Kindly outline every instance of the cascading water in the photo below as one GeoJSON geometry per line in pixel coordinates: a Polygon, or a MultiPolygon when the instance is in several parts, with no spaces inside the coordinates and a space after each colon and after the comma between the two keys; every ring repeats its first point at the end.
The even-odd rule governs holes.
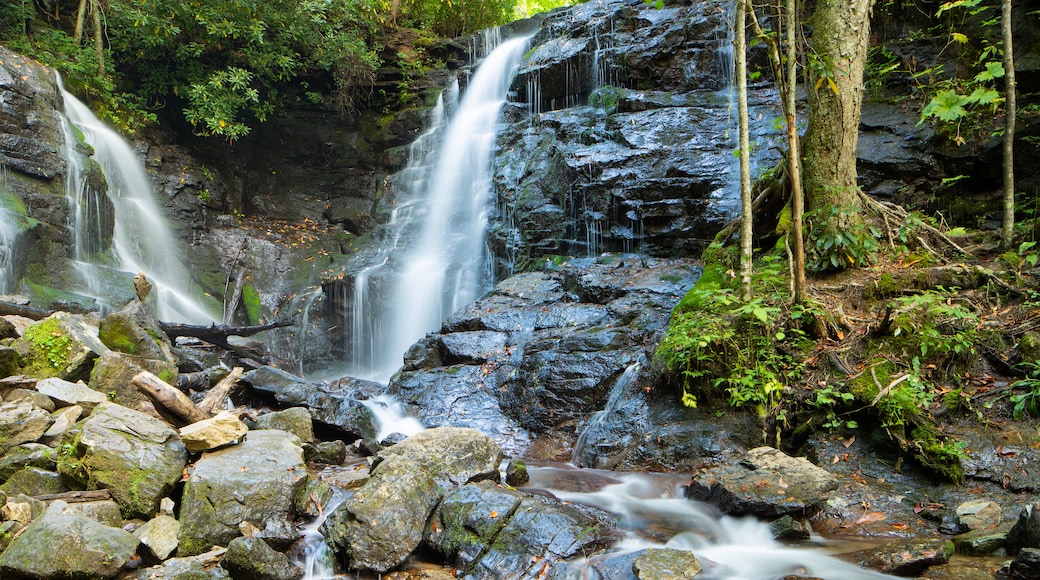
{"type": "MultiPolygon", "coordinates": [[[[108,185],[107,196],[114,208],[114,215],[109,215],[100,198],[88,185],[86,156],[76,150],[77,136],[72,127],[65,123],[65,155],[69,168],[67,193],[71,209],[70,226],[74,233],[76,263],[85,283],[105,310],[122,306],[105,302],[112,292],[104,287],[108,267],[103,265],[104,259],[100,254],[106,218],[112,220],[112,252],[115,270],[133,275],[141,271],[151,281],[157,294],[159,318],[166,321],[201,323],[214,321],[214,317],[191,296],[189,272],[178,257],[177,244],[157,204],[143,165],[127,142],[113,130],[102,123],[88,107],[62,88],[67,120],[81,132],[85,141],[94,149],[93,158],[101,167],[108,185]]],[[[128,284],[129,276],[114,276],[117,284],[128,284]]]]}
{"type": "MultiPolygon", "coordinates": [[[[392,211],[391,220],[401,224],[387,230],[396,232],[381,254],[355,276],[351,317],[353,375],[385,381],[401,365],[404,351],[428,332],[436,329],[447,316],[476,299],[490,288],[492,282],[491,261],[486,248],[485,233],[491,184],[491,163],[499,114],[528,41],[526,37],[504,41],[482,61],[457,106],[445,99],[441,113],[435,113],[429,133],[419,140],[403,178],[406,191],[401,205],[392,211]],[[371,285],[376,277],[391,276],[389,299],[373,300],[371,285]],[[429,140],[440,138],[436,151],[425,150],[429,140]]],[[[485,36],[484,43],[493,43],[493,36],[485,36]]],[[[448,98],[458,94],[449,89],[448,98]]]]}

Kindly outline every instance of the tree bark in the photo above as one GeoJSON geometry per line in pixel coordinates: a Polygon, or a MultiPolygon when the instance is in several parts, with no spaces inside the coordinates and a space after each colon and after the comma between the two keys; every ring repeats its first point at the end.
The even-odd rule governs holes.
{"type": "Polygon", "coordinates": [[[1003,221],[1001,235],[1002,244],[1006,249],[1012,245],[1013,236],[1015,195],[1014,158],[1014,143],[1017,110],[1016,97],[1017,90],[1014,66],[1014,60],[1012,26],[1012,0],[1002,0],[1002,15],[1001,19],[1003,40],[1003,64],[1005,71],[1005,133],[1003,139],[1003,221]]]}
{"type": "Polygon", "coordinates": [[[76,45],[80,45],[83,37],[83,30],[88,0],[80,0],[79,2],[76,19],[73,38],[76,45]]]}
{"type": "MultiPolygon", "coordinates": [[[[856,150],[863,93],[863,77],[869,41],[870,25],[869,19],[874,0],[819,0],[812,22],[814,27],[811,40],[813,54],[808,88],[809,114],[808,125],[804,141],[804,184],[807,209],[811,211],[830,206],[859,207],[857,192],[856,150]]],[[[832,224],[827,227],[841,227],[841,224],[832,224]]]]}
{"type": "Polygon", "coordinates": [[[742,291],[744,300],[751,300],[753,218],[751,192],[749,132],[747,94],[746,16],[747,8],[744,0],[738,0],[734,25],[734,56],[738,106],[739,140],[739,160],[742,214],[740,243],[741,247],[741,275],[742,291]]]}
{"type": "Polygon", "coordinates": [[[234,367],[230,373],[222,379],[211,389],[206,394],[203,399],[197,406],[201,410],[206,413],[213,415],[224,409],[230,390],[242,376],[244,369],[241,367],[234,367]]]}
{"type": "Polygon", "coordinates": [[[147,394],[166,409],[189,424],[208,419],[212,416],[197,407],[185,394],[148,371],[141,371],[130,380],[139,390],[147,394]]]}
{"type": "Polygon", "coordinates": [[[91,9],[93,14],[94,36],[94,42],[96,53],[98,60],[98,75],[104,75],[105,71],[105,63],[102,25],[100,0],[91,0],[91,9]]]}
{"type": "Polygon", "coordinates": [[[795,89],[797,85],[796,16],[796,0],[787,0],[786,4],[785,25],[787,70],[784,90],[785,110],[787,123],[789,174],[792,196],[792,228],[794,263],[793,274],[794,300],[797,304],[805,301],[807,294],[805,272],[805,256],[803,231],[804,195],[802,187],[800,148],[800,140],[797,129],[795,89]]]}

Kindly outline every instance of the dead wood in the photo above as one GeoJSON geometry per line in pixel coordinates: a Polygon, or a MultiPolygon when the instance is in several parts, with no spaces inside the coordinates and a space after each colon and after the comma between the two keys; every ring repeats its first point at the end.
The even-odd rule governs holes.
{"type": "Polygon", "coordinates": [[[158,404],[189,424],[210,418],[211,415],[198,408],[186,395],[176,388],[168,384],[155,375],[147,371],[142,371],[133,377],[131,381],[138,389],[147,394],[158,404]]]}
{"type": "Polygon", "coordinates": [[[209,415],[213,415],[225,408],[228,395],[231,389],[240,379],[244,369],[241,367],[234,367],[230,373],[222,379],[211,389],[207,393],[203,399],[197,406],[201,410],[209,415]]]}

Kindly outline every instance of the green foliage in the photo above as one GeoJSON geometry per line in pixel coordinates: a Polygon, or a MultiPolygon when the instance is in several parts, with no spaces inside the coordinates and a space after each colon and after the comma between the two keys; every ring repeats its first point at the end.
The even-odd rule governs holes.
{"type": "Polygon", "coordinates": [[[1012,394],[1009,399],[1013,405],[1013,415],[1015,419],[1022,419],[1027,413],[1040,418],[1040,361],[1030,360],[1017,365],[1018,369],[1025,371],[1026,376],[1011,385],[1011,389],[1021,389],[1025,392],[1012,394]]]}
{"type": "Polygon", "coordinates": [[[416,27],[429,29],[443,36],[455,37],[509,22],[512,18],[517,7],[517,0],[403,0],[402,5],[402,12],[416,27]]]}
{"type": "Polygon", "coordinates": [[[785,388],[802,370],[801,360],[793,354],[807,341],[799,325],[812,307],[789,308],[785,303],[787,289],[785,264],[775,257],[765,257],[753,279],[756,297],[747,302],[738,298],[735,278],[728,275],[718,263],[707,265],[701,277],[676,308],[670,325],[656,352],[656,360],[681,380],[684,388],[682,399],[684,406],[696,407],[700,396],[724,391],[731,406],[774,410],[785,388]]]}
{"type": "Polygon", "coordinates": [[[61,327],[59,319],[51,318],[33,325],[27,329],[23,338],[30,344],[29,351],[28,365],[23,369],[25,373],[38,378],[44,378],[58,376],[67,369],[73,349],[73,341],[61,327]]]}
{"type": "Polygon", "coordinates": [[[516,18],[526,18],[538,13],[549,11],[559,7],[577,4],[578,0],[517,0],[514,14],[516,18]]]}
{"type": "Polygon", "coordinates": [[[806,261],[807,269],[814,272],[840,271],[851,267],[867,265],[876,261],[876,255],[880,247],[879,240],[880,234],[877,228],[864,222],[853,207],[830,206],[806,213],[806,222],[810,224],[808,239],[806,243],[807,252],[806,261]]]}
{"type": "Polygon", "coordinates": [[[953,301],[954,292],[939,288],[914,295],[896,298],[891,303],[893,314],[891,324],[893,336],[907,335],[908,340],[916,347],[917,353],[922,358],[940,358],[953,357],[965,360],[975,356],[977,352],[979,318],[973,311],[953,301]]]}

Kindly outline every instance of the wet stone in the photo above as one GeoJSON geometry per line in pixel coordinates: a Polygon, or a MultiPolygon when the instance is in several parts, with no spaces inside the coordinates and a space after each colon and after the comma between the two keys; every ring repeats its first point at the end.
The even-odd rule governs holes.
{"type": "Polygon", "coordinates": [[[955,536],[953,540],[957,554],[974,555],[986,555],[991,554],[1006,546],[1008,534],[1013,524],[1008,522],[994,529],[976,530],[955,536]]]}
{"type": "Polygon", "coordinates": [[[888,574],[903,576],[911,576],[918,575],[929,567],[948,562],[955,551],[952,541],[940,539],[930,539],[924,538],[899,541],[885,544],[868,549],[841,555],[839,557],[854,564],[888,574]]]}
{"type": "Polygon", "coordinates": [[[695,555],[688,551],[667,548],[663,549],[649,549],[635,559],[632,566],[633,573],[641,580],[684,580],[692,578],[701,572],[702,568],[695,555]]]}

